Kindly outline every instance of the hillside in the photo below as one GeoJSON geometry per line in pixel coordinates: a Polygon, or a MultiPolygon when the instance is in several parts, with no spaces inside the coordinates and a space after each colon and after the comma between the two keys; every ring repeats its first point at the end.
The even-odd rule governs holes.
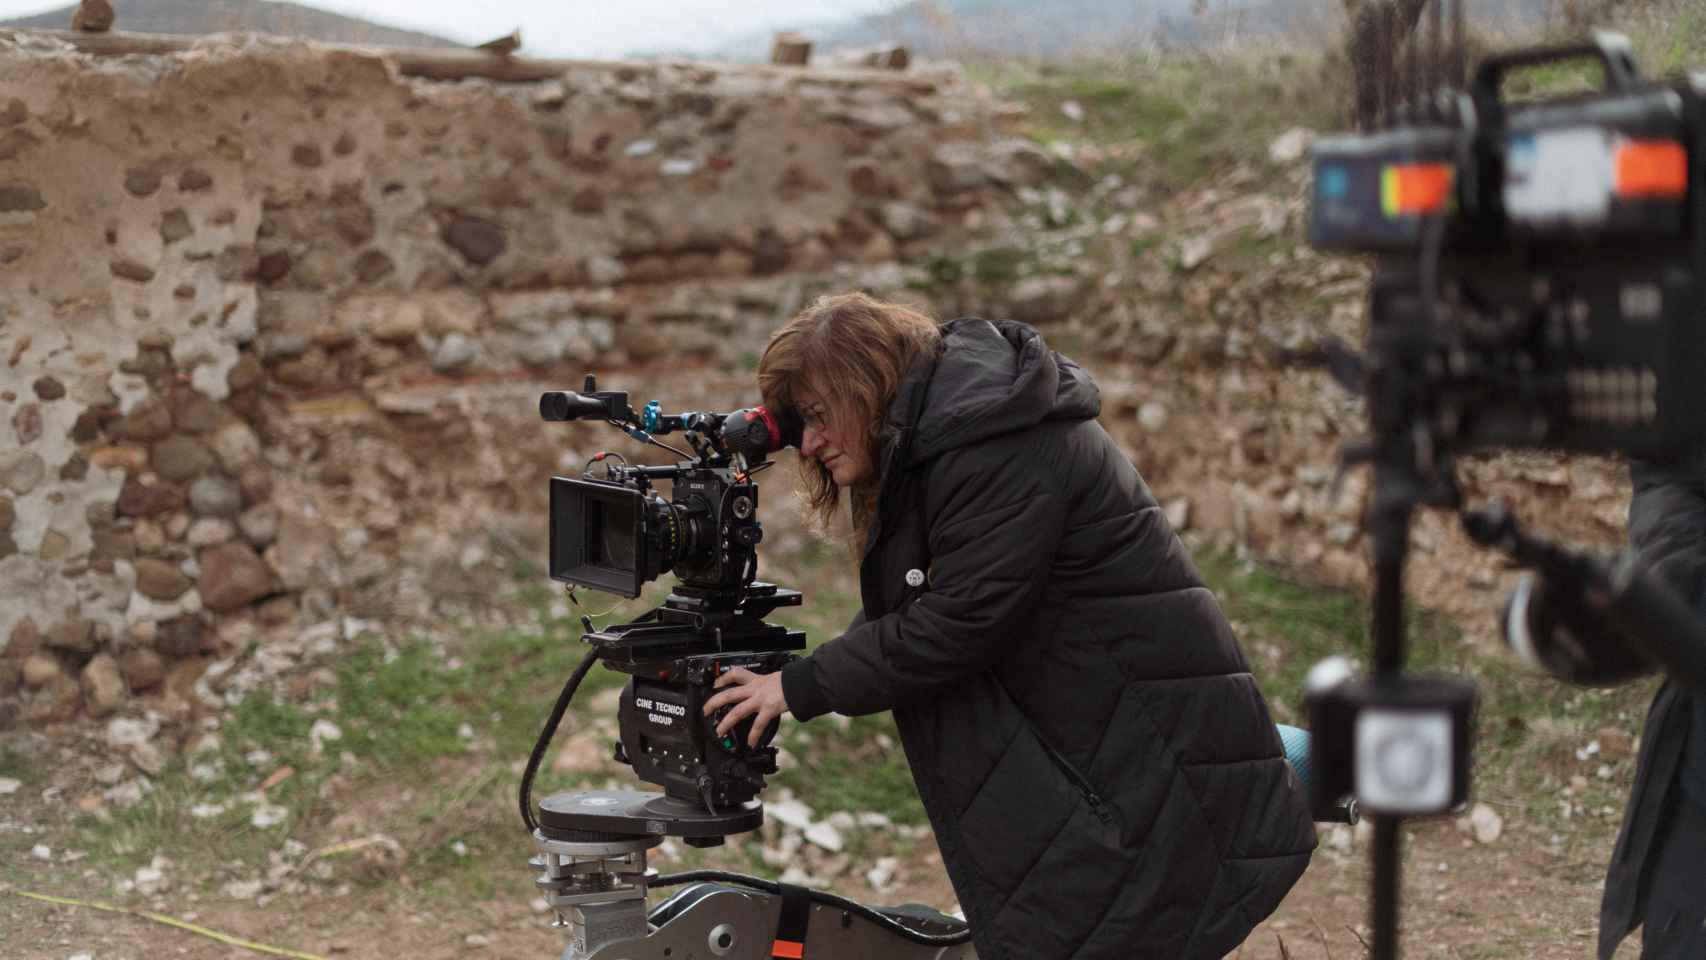
{"type": "MultiPolygon", "coordinates": [[[[802,23],[798,28],[824,49],[889,44],[905,45],[925,57],[1007,56],[1045,58],[1111,54],[1138,49],[1204,49],[1254,40],[1318,43],[1322,37],[1335,36],[1343,16],[1341,0],[1161,0],[1140,3],[1129,0],[909,0],[888,12],[843,22],[802,23]]],[[[1547,12],[1545,0],[1486,0],[1473,6],[1472,16],[1480,27],[1511,25],[1531,27],[1543,22],[1547,12]]],[[[768,54],[770,34],[754,34],[728,46],[724,52],[734,59],[760,59],[768,54]]]]}
{"type": "MultiPolygon", "coordinates": [[[[461,45],[431,34],[392,28],[291,3],[272,0],[125,0],[117,5],[117,29],[148,33],[195,35],[223,32],[248,32],[305,37],[325,41],[386,46],[433,47],[461,45]]],[[[57,9],[25,17],[0,21],[0,28],[68,29],[76,3],[57,9]]]]}

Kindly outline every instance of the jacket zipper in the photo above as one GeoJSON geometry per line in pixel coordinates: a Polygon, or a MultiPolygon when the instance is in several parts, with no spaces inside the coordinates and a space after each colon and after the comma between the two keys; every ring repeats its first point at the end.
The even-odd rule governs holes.
{"type": "Polygon", "coordinates": [[[1097,793],[1086,777],[1079,772],[1068,760],[1048,743],[1033,727],[1033,734],[1056,767],[1072,782],[1085,799],[1093,814],[1106,826],[1114,826],[1113,815],[1106,803],[1097,793]]]}

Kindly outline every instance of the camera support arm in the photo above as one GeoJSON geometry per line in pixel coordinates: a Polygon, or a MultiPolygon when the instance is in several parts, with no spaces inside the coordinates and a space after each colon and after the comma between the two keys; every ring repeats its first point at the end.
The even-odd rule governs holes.
{"type": "MultiPolygon", "coordinates": [[[[1533,569],[1550,585],[1583,604],[1578,616],[1598,618],[1599,623],[1571,623],[1582,633],[1608,630],[1652,663],[1662,667],[1670,677],[1697,690],[1706,691],[1706,626],[1696,612],[1642,561],[1638,553],[1629,550],[1609,561],[1559,546],[1523,530],[1503,503],[1467,512],[1463,519],[1465,531],[1480,544],[1502,550],[1519,566],[1533,569]]],[[[1572,606],[1564,604],[1559,612],[1570,615],[1572,606]]]]}
{"type": "Polygon", "coordinates": [[[1369,349],[1361,359],[1330,348],[1322,358],[1335,375],[1364,398],[1369,434],[1344,446],[1340,469],[1367,463],[1373,471],[1372,499],[1366,511],[1373,585],[1370,678],[1349,679],[1348,667],[1312,673],[1308,693],[1311,724],[1324,769],[1311,783],[1312,807],[1317,818],[1350,793],[1374,819],[1371,912],[1374,960],[1394,960],[1398,955],[1401,829],[1404,817],[1441,813],[1467,801],[1469,731],[1475,704],[1474,686],[1459,678],[1412,674],[1405,670],[1404,575],[1412,520],[1420,506],[1456,508],[1461,501],[1448,438],[1440,435],[1438,419],[1416,414],[1427,409],[1436,372],[1428,362],[1433,349],[1427,322],[1429,270],[1389,258],[1377,268],[1369,301],[1369,349]]]}

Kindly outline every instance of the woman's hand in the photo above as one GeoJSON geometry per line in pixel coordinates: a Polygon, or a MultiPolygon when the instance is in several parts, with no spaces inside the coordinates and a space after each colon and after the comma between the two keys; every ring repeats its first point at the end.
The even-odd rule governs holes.
{"type": "Polygon", "coordinates": [[[714,686],[722,689],[704,704],[703,713],[708,716],[724,705],[734,704],[720,722],[716,732],[720,738],[747,716],[754,716],[748,744],[756,749],[765,730],[789,709],[783,691],[780,672],[757,674],[739,667],[726,671],[716,679],[714,686]]]}

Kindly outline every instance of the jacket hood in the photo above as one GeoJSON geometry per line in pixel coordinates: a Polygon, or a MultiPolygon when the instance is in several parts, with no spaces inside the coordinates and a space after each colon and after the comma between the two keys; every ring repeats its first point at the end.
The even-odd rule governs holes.
{"type": "Polygon", "coordinates": [[[943,347],[937,356],[920,362],[904,381],[890,410],[889,424],[910,430],[907,464],[922,463],[947,451],[1005,433],[1024,430],[1046,420],[1080,420],[1096,418],[1100,410],[1099,391],[1087,372],[1074,362],[1047,348],[1041,335],[1028,324],[963,317],[942,326],[943,347]]]}

